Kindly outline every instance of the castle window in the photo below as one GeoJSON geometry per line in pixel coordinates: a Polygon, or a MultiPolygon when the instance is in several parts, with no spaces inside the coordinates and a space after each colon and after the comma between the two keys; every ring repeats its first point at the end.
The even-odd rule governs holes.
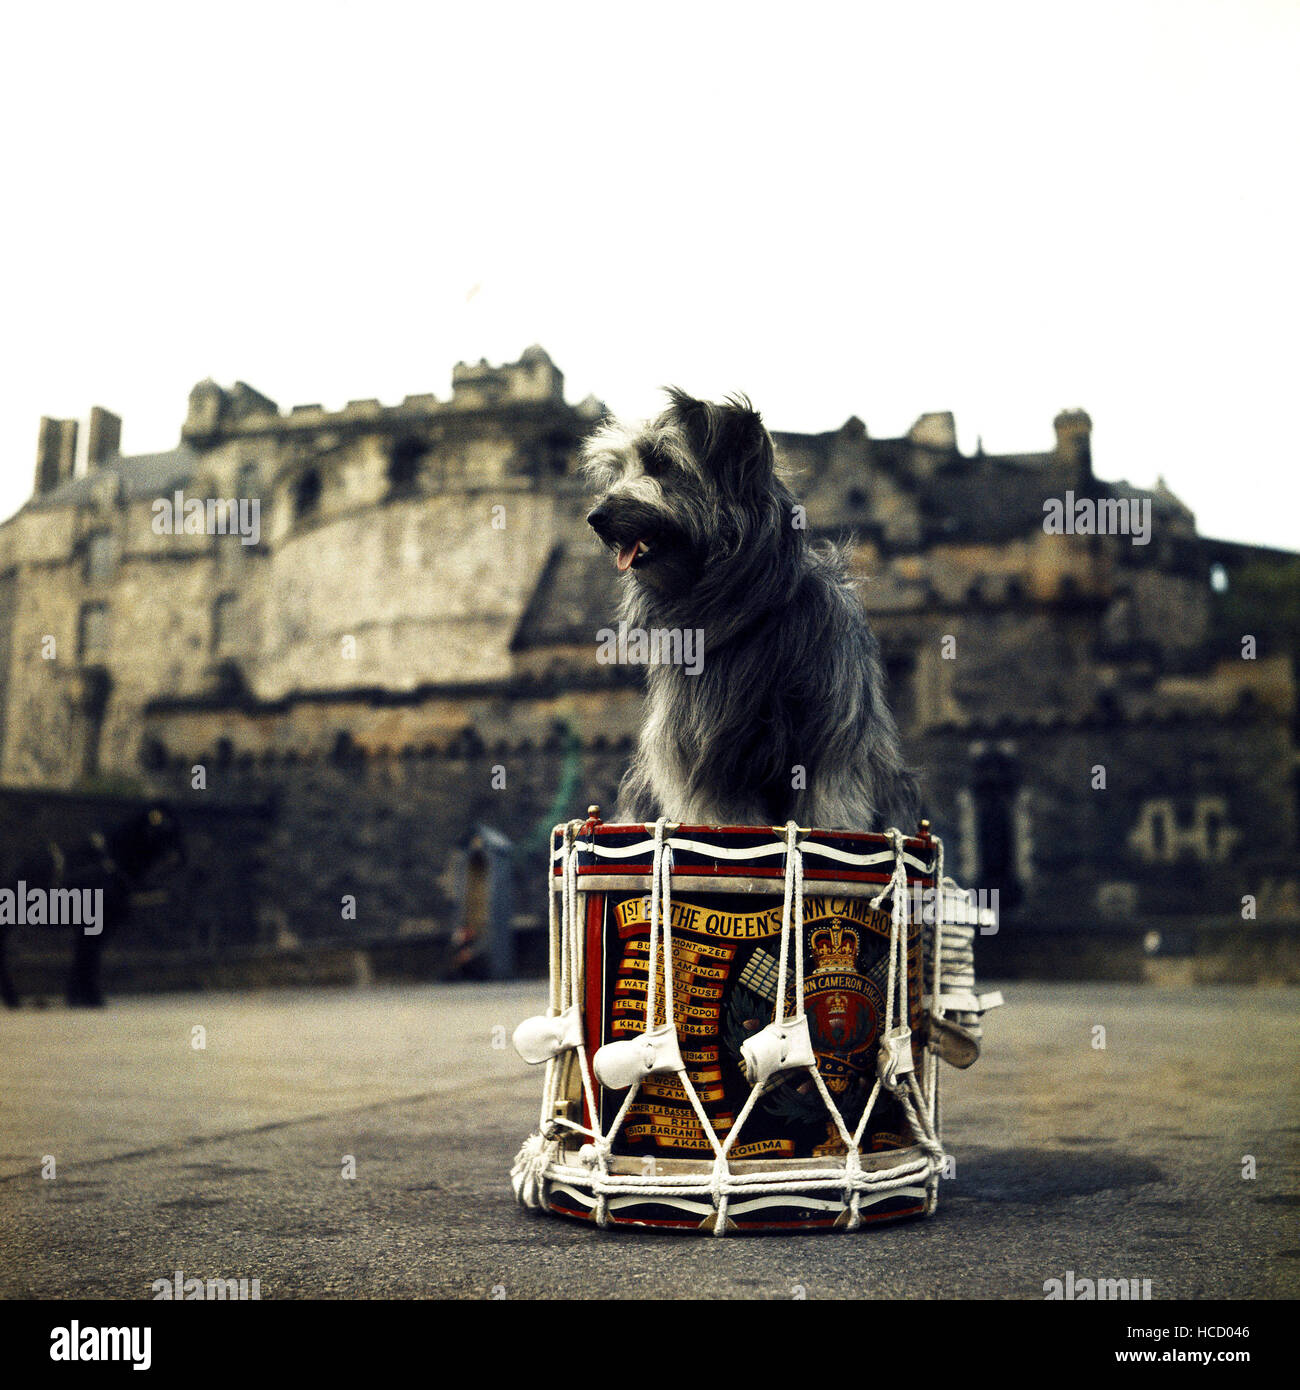
{"type": "Polygon", "coordinates": [[[418,489],[419,479],[422,460],[428,451],[426,445],[420,439],[408,436],[397,440],[392,448],[388,469],[388,479],[391,496],[412,496],[418,489]]]}
{"type": "Polygon", "coordinates": [[[212,652],[221,653],[229,648],[236,628],[235,619],[236,596],[232,594],[221,594],[215,601],[213,608],[212,637],[212,652]]]}
{"type": "Polygon", "coordinates": [[[911,726],[914,716],[914,678],[916,662],[914,654],[887,650],[885,654],[885,668],[889,703],[900,726],[905,729],[911,726]]]}
{"type": "Polygon", "coordinates": [[[108,640],[108,606],[104,603],[89,603],[83,605],[80,611],[78,635],[78,647],[79,661],[83,664],[102,662],[107,652],[108,640]]]}
{"type": "Polygon", "coordinates": [[[314,515],[318,509],[322,490],[321,478],[316,469],[310,469],[298,479],[294,492],[294,511],[297,519],[304,520],[314,515]]]}
{"type": "Polygon", "coordinates": [[[1210,567],[1209,578],[1210,586],[1213,592],[1220,594],[1227,592],[1229,588],[1229,577],[1225,566],[1220,563],[1216,563],[1210,567]]]}
{"type": "Polygon", "coordinates": [[[573,441],[569,435],[561,430],[552,430],[541,438],[538,445],[539,472],[562,476],[568,472],[573,441]]]}
{"type": "Polygon", "coordinates": [[[166,767],[167,759],[167,752],[166,747],[157,737],[146,737],[142,742],[140,750],[140,762],[143,767],[152,771],[159,771],[166,767]]]}
{"type": "Polygon", "coordinates": [[[860,510],[866,505],[867,499],[866,493],[862,489],[854,487],[849,490],[846,498],[847,506],[852,510],[860,510]]]}
{"type": "Polygon", "coordinates": [[[257,489],[258,469],[255,463],[248,462],[241,466],[238,473],[236,487],[236,497],[241,498],[251,499],[257,489]]]}
{"type": "Polygon", "coordinates": [[[101,584],[107,582],[112,574],[115,558],[115,545],[113,536],[108,532],[97,532],[88,537],[86,556],[85,579],[88,584],[101,584]]]}

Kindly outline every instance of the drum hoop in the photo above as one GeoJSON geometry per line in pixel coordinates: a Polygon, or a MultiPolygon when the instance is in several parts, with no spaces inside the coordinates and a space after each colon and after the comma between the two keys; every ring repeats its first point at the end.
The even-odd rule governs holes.
{"type": "MultiPolygon", "coordinates": [[[[749,1159],[729,1160],[730,1171],[738,1176],[749,1174],[775,1174],[785,1171],[823,1171],[842,1185],[845,1172],[845,1156],[841,1154],[821,1157],[749,1159]]],[[[883,1172],[915,1162],[924,1157],[925,1152],[918,1144],[901,1148],[859,1155],[859,1166],[865,1172],[883,1172]]],[[[654,1176],[699,1174],[710,1175],[715,1167],[714,1159],[655,1157],[654,1176]]],[[[609,1172],[614,1175],[647,1175],[640,1156],[610,1155],[609,1172]]],[[[576,1161],[576,1149],[561,1154],[560,1163],[576,1161]]]]}
{"type": "MultiPolygon", "coordinates": [[[[728,826],[699,823],[671,823],[670,836],[707,834],[748,836],[769,831],[783,848],[786,826],[728,826]]],[[[890,838],[884,833],[820,827],[798,827],[800,849],[809,843],[809,836],[870,842],[881,847],[890,847],[890,838]]],[[[607,835],[639,832],[653,836],[654,823],[602,821],[588,828],[584,827],[580,832],[581,838],[589,840],[607,835]]],[[[928,849],[936,845],[936,837],[928,834],[902,836],[904,845],[918,845],[928,849]]]]}
{"type": "MultiPolygon", "coordinates": [[[[785,856],[786,844],[775,839],[748,846],[732,847],[710,843],[697,837],[725,833],[711,828],[702,828],[698,833],[680,826],[673,834],[665,836],[664,843],[669,850],[717,856],[724,860],[740,862],[759,858],[785,856]]],[[[817,840],[805,839],[797,844],[801,854],[861,866],[895,864],[895,848],[886,840],[883,848],[853,852],[817,840]]],[[[647,851],[653,854],[654,842],[649,836],[628,845],[603,844],[598,841],[599,830],[573,839],[576,852],[600,859],[624,860],[647,851]]],[[[904,837],[902,857],[906,865],[923,874],[932,873],[935,841],[911,841],[904,837]],[[906,848],[910,844],[919,845],[928,862],[906,848]]],[[[553,835],[550,856],[551,863],[558,867],[564,856],[564,844],[557,845],[553,835]]]]}
{"type": "MultiPolygon", "coordinates": [[[[673,872],[673,892],[706,893],[753,893],[774,894],[773,883],[780,884],[780,879],[751,876],[730,877],[721,875],[699,876],[673,872]]],[[[804,881],[814,888],[808,896],[875,897],[889,881],[889,876],[881,875],[859,881],[847,881],[840,879],[820,879],[809,873],[804,881]]],[[[576,890],[579,894],[623,890],[635,893],[638,884],[650,885],[650,874],[630,872],[611,874],[592,873],[580,870],[576,890]]],[[[908,879],[909,885],[930,883],[932,874],[908,879]]],[[[562,892],[562,880],[553,876],[552,893],[562,892]]]]}

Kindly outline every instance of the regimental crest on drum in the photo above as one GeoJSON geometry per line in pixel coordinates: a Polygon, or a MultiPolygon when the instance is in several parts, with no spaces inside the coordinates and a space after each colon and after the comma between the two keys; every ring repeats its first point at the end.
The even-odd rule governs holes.
{"type": "MultiPolygon", "coordinates": [[[[708,900],[674,899],[671,911],[675,1008],[687,1072],[717,1133],[726,1134],[750,1089],[741,1068],[741,1045],[774,1017],[779,978],[780,904],[756,912],[751,898],[711,895],[708,900]]],[[[850,1128],[859,1122],[876,1075],[876,1054],[885,1007],[890,912],[870,906],[867,898],[810,897],[804,900],[805,1007],[819,1072],[850,1128]]],[[[735,1157],[813,1157],[844,1152],[844,1145],[807,1071],[778,1075],[747,1123],[735,1157]]],[[[609,933],[603,1041],[632,1036],[644,1026],[649,984],[649,917],[645,896],[608,900],[606,929],[609,933]]],[[[626,1118],[617,1152],[698,1158],[712,1149],[677,1076],[648,1077],[626,1118]]],[[[890,1096],[878,1100],[864,1149],[896,1149],[910,1142],[903,1117],[890,1096]]],[[[911,938],[915,1003],[919,1006],[919,933],[911,938]]],[[[663,965],[660,961],[655,1023],[663,1022],[663,965]]],[[[621,1098],[605,1096],[603,1123],[608,1124],[621,1098]]],[[[794,972],[786,985],[786,1012],[794,1011],[794,972]]]]}

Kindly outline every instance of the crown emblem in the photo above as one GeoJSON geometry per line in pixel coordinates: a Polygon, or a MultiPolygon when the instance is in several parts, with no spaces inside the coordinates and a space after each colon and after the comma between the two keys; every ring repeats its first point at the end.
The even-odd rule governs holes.
{"type": "Polygon", "coordinates": [[[821,928],[812,936],[811,947],[817,962],[815,969],[830,971],[835,970],[854,971],[859,940],[857,931],[844,927],[837,916],[829,928],[821,928]]]}

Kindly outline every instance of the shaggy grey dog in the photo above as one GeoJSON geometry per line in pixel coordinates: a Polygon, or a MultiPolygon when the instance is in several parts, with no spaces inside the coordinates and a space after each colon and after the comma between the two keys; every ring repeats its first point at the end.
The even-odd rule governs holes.
{"type": "Polygon", "coordinates": [[[617,819],[643,823],[664,814],[676,822],[723,825],[796,823],[823,828],[877,830],[891,825],[913,834],[918,814],[917,782],[904,766],[896,725],[885,700],[879,649],[849,575],[845,556],[833,548],[810,546],[798,517],[796,499],[777,472],[773,442],[759,415],[742,396],[710,404],[670,387],[668,409],[644,426],[606,422],[585,444],[586,471],[602,495],[587,519],[625,572],[622,612],[629,633],[673,630],[703,634],[703,664],[694,675],[681,664],[651,664],[648,669],[647,711],[637,754],[621,785],[617,819]]]}

